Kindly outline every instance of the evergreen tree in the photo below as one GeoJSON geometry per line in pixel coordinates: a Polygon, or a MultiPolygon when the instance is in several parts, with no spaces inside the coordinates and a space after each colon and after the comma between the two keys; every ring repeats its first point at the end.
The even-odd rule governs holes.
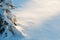
{"type": "Polygon", "coordinates": [[[25,32],[24,33],[24,29],[18,26],[18,24],[16,24],[17,20],[16,21],[16,16],[12,14],[11,15],[11,10],[15,8],[14,4],[13,6],[11,0],[0,0],[0,38],[3,37],[1,38],[8,37],[9,36],[10,38],[13,34],[13,36],[19,36],[20,38],[26,36],[27,36],[25,32]],[[19,31],[19,29],[20,29],[20,30],[19,31]],[[11,36],[10,37],[10,35],[11,35],[11,36]]]}
{"type": "Polygon", "coordinates": [[[11,0],[0,0],[0,33],[1,35],[5,34],[6,37],[7,35],[7,29],[9,31],[14,35],[15,35],[14,31],[15,27],[13,26],[16,26],[16,22],[15,24],[16,20],[16,16],[12,14],[11,15],[11,10],[15,8],[12,4],[11,0]]]}

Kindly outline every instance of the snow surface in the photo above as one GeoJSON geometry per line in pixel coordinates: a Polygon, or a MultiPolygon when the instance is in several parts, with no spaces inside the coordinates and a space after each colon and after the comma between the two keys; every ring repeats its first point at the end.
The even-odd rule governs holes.
{"type": "MultiPolygon", "coordinates": [[[[17,24],[20,26],[16,26],[15,25],[16,29],[20,30],[15,32],[19,35],[16,35],[15,37],[11,36],[10,38],[8,37],[9,38],[5,38],[5,40],[60,40],[60,1],[58,0],[30,0],[25,4],[21,4],[23,5],[22,8],[18,8],[15,10],[13,10],[15,11],[11,13],[13,13],[17,16],[18,20],[18,22],[16,22],[21,24],[17,24]],[[22,36],[22,33],[24,37],[25,35],[24,39],[21,35],[20,37],[19,32],[20,31],[22,36]],[[24,31],[23,32],[23,30],[24,30],[24,31]]],[[[23,0],[23,3],[25,3],[25,0],[23,0]]],[[[15,1],[19,2],[17,0],[15,1]]]]}
{"type": "Polygon", "coordinates": [[[18,18],[19,20],[20,18],[20,25],[21,23],[20,27],[21,25],[26,31],[25,32],[29,35],[23,40],[60,40],[60,31],[59,33],[60,29],[59,31],[60,27],[59,28],[60,24],[60,17],[59,19],[60,15],[60,11],[59,13],[60,7],[60,1],[58,0],[31,0],[25,4],[24,3],[22,8],[18,8],[14,13],[14,15],[15,13],[18,18]]]}

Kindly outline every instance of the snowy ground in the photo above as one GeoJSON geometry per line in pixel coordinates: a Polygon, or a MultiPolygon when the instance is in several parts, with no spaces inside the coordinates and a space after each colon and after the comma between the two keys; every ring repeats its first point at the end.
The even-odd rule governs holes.
{"type": "MultiPolygon", "coordinates": [[[[22,8],[18,8],[18,9],[14,11],[14,14],[18,17],[19,21],[19,23],[22,25],[20,25],[23,29],[24,27],[24,29],[27,34],[26,38],[25,39],[23,38],[25,40],[60,40],[60,0],[28,0],[30,1],[26,2],[26,4],[22,4],[23,7],[22,8]]],[[[23,0],[23,3],[25,3],[25,0],[23,0]]]]}

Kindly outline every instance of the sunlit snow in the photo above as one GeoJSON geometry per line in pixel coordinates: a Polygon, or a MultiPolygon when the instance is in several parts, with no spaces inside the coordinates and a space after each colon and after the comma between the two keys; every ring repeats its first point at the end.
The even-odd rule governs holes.
{"type": "MultiPolygon", "coordinates": [[[[19,32],[21,32],[25,36],[25,38],[22,38],[22,40],[60,40],[60,0],[23,0],[23,1],[19,0],[21,3],[20,3],[20,6],[13,11],[11,12],[17,16],[17,20],[19,21],[17,23],[20,23],[20,24],[18,24],[19,26],[16,26],[17,30],[19,30],[19,32]],[[23,31],[24,30],[24,31],[23,31]]],[[[17,36],[13,38],[11,36],[12,40],[21,40],[19,39],[20,36],[17,36]]],[[[13,1],[14,3],[17,4],[16,6],[18,6],[19,4],[17,4],[17,3],[19,3],[18,0],[13,1]],[[15,2],[16,2],[16,3],[15,2]]],[[[19,33],[18,33],[19,34],[19,33]]],[[[8,39],[9,39],[9,38],[8,39]]]]}

